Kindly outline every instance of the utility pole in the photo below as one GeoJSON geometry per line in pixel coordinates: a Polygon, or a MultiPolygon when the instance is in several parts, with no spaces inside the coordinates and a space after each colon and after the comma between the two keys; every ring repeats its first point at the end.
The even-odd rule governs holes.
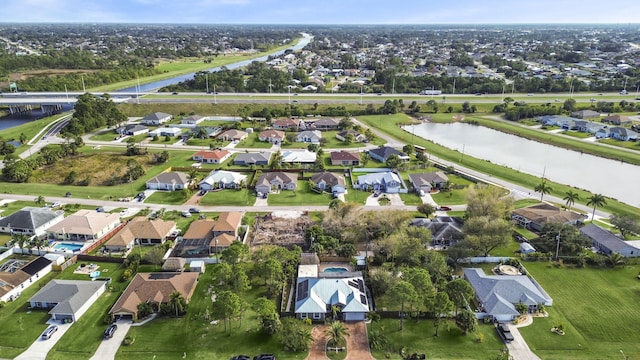
{"type": "Polygon", "coordinates": [[[557,243],[556,248],[555,257],[556,261],[558,259],[559,251],[560,238],[561,228],[558,232],[558,235],[556,237],[557,243]]]}
{"type": "Polygon", "coordinates": [[[83,93],[86,92],[84,78],[82,74],[81,77],[82,83],[83,93]]]}
{"type": "Polygon", "coordinates": [[[214,97],[214,104],[217,104],[217,99],[216,84],[213,85],[214,97]]]}
{"type": "Polygon", "coordinates": [[[206,92],[209,93],[208,77],[208,74],[205,74],[206,84],[206,92]]]}
{"type": "Polygon", "coordinates": [[[363,85],[361,85],[360,101],[360,105],[363,105],[363,85]]]}

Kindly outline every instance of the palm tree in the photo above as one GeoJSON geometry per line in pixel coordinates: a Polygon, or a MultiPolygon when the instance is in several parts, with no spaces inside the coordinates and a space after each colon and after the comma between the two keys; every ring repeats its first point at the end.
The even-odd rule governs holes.
{"type": "Polygon", "coordinates": [[[575,201],[579,200],[579,194],[574,192],[571,190],[570,190],[566,192],[566,196],[562,199],[565,200],[569,210],[571,210],[572,205],[576,202],[575,201]]]}
{"type": "Polygon", "coordinates": [[[29,244],[29,236],[22,233],[13,233],[12,238],[12,242],[13,244],[17,244],[21,251],[21,254],[23,254],[23,250],[24,246],[29,244]]]}
{"type": "Polygon", "coordinates": [[[603,206],[607,204],[606,201],[605,197],[601,194],[593,194],[589,199],[589,200],[586,205],[589,206],[593,206],[592,221],[594,220],[596,208],[599,207],[603,206]]]}
{"type": "Polygon", "coordinates": [[[550,186],[547,184],[545,179],[543,179],[541,183],[537,185],[534,189],[534,191],[541,193],[541,196],[540,201],[542,201],[545,194],[549,194],[552,190],[551,186],[550,186]]]}
{"type": "Polygon", "coordinates": [[[331,324],[331,326],[325,330],[325,334],[328,338],[328,342],[327,344],[334,347],[344,342],[346,336],[349,336],[349,331],[343,323],[339,321],[336,321],[331,324]]]}
{"type": "Polygon", "coordinates": [[[186,302],[182,294],[178,291],[175,291],[170,294],[170,305],[175,309],[175,313],[176,317],[181,313],[184,312],[185,308],[186,302]]]}
{"type": "Polygon", "coordinates": [[[43,205],[41,204],[45,203],[45,199],[44,196],[41,195],[39,196],[35,199],[34,198],[34,202],[38,205],[43,205]]]}

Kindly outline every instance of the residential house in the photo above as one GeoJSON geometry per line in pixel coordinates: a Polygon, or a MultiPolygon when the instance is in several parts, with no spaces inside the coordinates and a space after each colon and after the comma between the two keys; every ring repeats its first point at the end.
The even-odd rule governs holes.
{"type": "Polygon", "coordinates": [[[70,321],[75,322],[92,306],[105,291],[107,282],[105,281],[94,281],[72,280],[53,279],[42,288],[33,296],[29,300],[30,308],[37,309],[50,309],[48,313],[52,316],[52,320],[61,321],[70,321]]]}
{"type": "Polygon", "coordinates": [[[247,138],[248,137],[248,133],[244,131],[233,129],[231,129],[224,132],[217,137],[220,138],[225,141],[241,141],[247,138]]]}
{"type": "Polygon", "coordinates": [[[271,130],[266,130],[259,133],[258,138],[261,141],[265,142],[269,142],[275,145],[281,144],[285,139],[285,135],[284,131],[275,130],[269,129],[271,130]]]}
{"type": "Polygon", "coordinates": [[[329,172],[323,172],[312,175],[311,180],[315,187],[319,188],[320,190],[330,192],[334,194],[340,194],[345,193],[346,189],[346,184],[344,176],[337,174],[329,172]]]}
{"type": "Polygon", "coordinates": [[[339,125],[339,120],[337,120],[333,118],[322,118],[313,122],[312,126],[317,130],[324,131],[333,130],[337,130],[339,125]]]}
{"type": "Polygon", "coordinates": [[[155,112],[155,113],[147,115],[147,116],[141,119],[140,123],[144,125],[152,125],[156,126],[160,125],[169,121],[174,117],[170,114],[159,112],[155,112]]]}
{"type": "Polygon", "coordinates": [[[604,127],[600,129],[595,133],[595,137],[598,139],[606,138],[610,137],[610,133],[609,128],[605,127],[604,127]]]}
{"type": "Polygon", "coordinates": [[[624,257],[636,257],[640,256],[640,246],[635,242],[626,241],[606,230],[594,224],[590,224],[580,228],[580,232],[591,240],[594,248],[607,255],[617,253],[624,257]]]}
{"type": "Polygon", "coordinates": [[[414,188],[417,193],[428,193],[434,189],[438,190],[442,189],[446,185],[449,180],[447,176],[444,172],[440,171],[434,172],[409,174],[409,179],[414,188]]]}
{"type": "MultiPolygon", "coordinates": [[[[47,274],[52,271],[52,262],[44,257],[41,256],[29,262],[23,261],[21,262],[12,262],[18,268],[13,271],[0,271],[0,302],[5,302],[12,301],[20,296],[24,290],[35,283],[47,274]]],[[[10,263],[6,262],[2,265],[5,266],[10,263]]]]}
{"type": "Polygon", "coordinates": [[[47,238],[51,240],[85,242],[94,242],[100,239],[116,228],[120,225],[120,215],[116,213],[97,212],[92,210],[80,210],[75,213],[67,217],[63,220],[46,229],[47,238]]]}
{"type": "Polygon", "coordinates": [[[303,131],[297,134],[296,137],[296,142],[304,142],[316,144],[319,144],[322,137],[322,133],[318,130],[306,130],[308,131],[303,131]]]}
{"type": "Polygon", "coordinates": [[[331,164],[337,166],[341,165],[344,166],[356,166],[360,165],[360,157],[359,153],[343,151],[335,151],[330,153],[331,160],[331,164]]]}
{"type": "Polygon", "coordinates": [[[602,124],[602,123],[583,120],[575,120],[573,126],[570,130],[576,130],[580,132],[583,132],[592,134],[596,134],[599,130],[607,127],[608,126],[602,124]]]}
{"type": "Polygon", "coordinates": [[[229,151],[222,149],[216,149],[211,151],[207,150],[197,151],[192,157],[193,160],[209,164],[220,164],[227,160],[231,155],[229,151]]]}
{"type": "Polygon", "coordinates": [[[616,114],[615,115],[611,115],[604,118],[602,120],[603,123],[609,123],[613,125],[617,125],[618,126],[628,124],[632,122],[632,120],[628,117],[616,114]]]}
{"type": "Polygon", "coordinates": [[[609,129],[609,137],[622,141],[634,141],[638,140],[638,133],[634,131],[621,127],[613,127],[609,129]]]}
{"type": "Polygon", "coordinates": [[[575,111],[571,113],[571,116],[575,118],[584,119],[600,119],[600,113],[592,110],[578,110],[580,111],[575,111]]]}
{"type": "Polygon", "coordinates": [[[263,194],[267,194],[271,192],[271,190],[295,190],[297,187],[297,182],[298,178],[297,173],[277,172],[269,172],[267,173],[263,173],[258,179],[255,186],[256,192],[263,194]]]}
{"type": "Polygon", "coordinates": [[[206,120],[206,117],[201,116],[197,115],[193,115],[186,117],[181,120],[181,124],[186,125],[196,125],[206,120]]]}
{"type": "Polygon", "coordinates": [[[214,252],[218,253],[229,247],[238,237],[238,230],[242,224],[243,212],[221,212],[213,228],[214,239],[213,240],[215,248],[214,247],[214,252]]]}
{"type": "Polygon", "coordinates": [[[386,172],[379,172],[358,176],[354,188],[367,191],[379,191],[389,193],[398,193],[401,187],[401,180],[397,174],[393,172],[388,171],[386,172]]]}
{"type": "Polygon", "coordinates": [[[157,309],[162,304],[166,304],[170,302],[172,293],[176,291],[180,293],[188,304],[196,287],[199,273],[189,272],[178,272],[174,273],[164,272],[162,273],[137,273],[132,280],[123,293],[118,299],[109,312],[110,317],[120,316],[125,319],[138,320],[138,305],[142,303],[146,303],[157,309]]]}
{"type": "Polygon", "coordinates": [[[147,189],[156,190],[163,190],[172,191],[181,190],[188,187],[191,181],[188,175],[182,172],[176,172],[165,172],[158,175],[147,181],[146,186],[147,189]]]}
{"type": "Polygon", "coordinates": [[[409,224],[412,226],[419,226],[427,228],[430,232],[432,237],[431,242],[432,246],[444,247],[451,246],[464,239],[464,235],[462,230],[464,223],[462,219],[458,217],[441,216],[437,216],[431,219],[427,219],[423,218],[415,219],[409,224]]]}
{"type": "Polygon", "coordinates": [[[305,149],[306,150],[289,150],[282,152],[282,158],[281,163],[297,164],[311,164],[315,163],[317,156],[316,152],[312,152],[305,149]]]}
{"type": "Polygon", "coordinates": [[[149,132],[149,128],[143,125],[137,124],[131,124],[124,126],[117,129],[116,132],[121,135],[135,136],[138,135],[144,134],[149,132]]]}
{"type": "Polygon", "coordinates": [[[463,271],[464,277],[471,285],[475,292],[475,297],[477,301],[480,315],[496,321],[511,321],[520,315],[515,306],[520,303],[527,305],[529,314],[537,311],[539,303],[548,306],[553,306],[553,299],[531,278],[526,275],[486,275],[482,269],[478,268],[465,268],[463,271]]]}
{"type": "Polygon", "coordinates": [[[212,172],[199,183],[199,189],[208,191],[216,189],[235,189],[240,188],[242,184],[246,184],[247,176],[240,173],[236,172],[221,170],[217,170],[212,172]]]}
{"type": "Polygon", "coordinates": [[[149,136],[152,137],[157,136],[164,136],[175,137],[181,134],[182,131],[183,130],[177,127],[161,127],[149,132],[149,136]]]}
{"type": "Polygon", "coordinates": [[[55,211],[50,208],[25,207],[5,217],[0,219],[0,232],[12,234],[13,233],[19,233],[31,236],[35,235],[39,236],[44,234],[46,229],[64,219],[64,211],[61,210],[55,211]]]}
{"type": "Polygon", "coordinates": [[[294,311],[298,319],[309,319],[317,321],[321,321],[333,315],[333,309],[337,307],[339,318],[344,321],[363,321],[371,309],[366,287],[361,272],[330,273],[318,271],[318,265],[300,265],[296,282],[294,311]]]}
{"type": "Polygon", "coordinates": [[[542,231],[543,226],[547,223],[552,223],[571,224],[576,225],[582,222],[585,218],[580,214],[559,208],[549,204],[541,203],[539,204],[514,210],[511,217],[519,226],[536,231],[542,231]]]}
{"type": "Polygon", "coordinates": [[[354,130],[345,130],[341,131],[336,134],[336,138],[341,141],[346,141],[347,136],[351,135],[353,143],[354,142],[364,142],[367,140],[366,136],[354,130]]]}
{"type": "Polygon", "coordinates": [[[166,240],[176,229],[176,223],[172,221],[154,220],[149,220],[145,217],[136,217],[131,220],[117,233],[105,243],[105,248],[110,251],[119,252],[125,252],[133,248],[134,245],[158,245],[163,244],[166,240]]]}
{"type": "Polygon", "coordinates": [[[200,219],[191,223],[181,241],[177,244],[172,253],[172,256],[177,257],[207,257],[214,253],[215,253],[215,245],[213,229],[216,223],[216,220],[204,219],[200,219]]]}
{"type": "Polygon", "coordinates": [[[272,124],[273,129],[277,130],[290,131],[298,131],[306,127],[303,122],[299,119],[291,118],[286,119],[278,119],[273,121],[272,124]]]}
{"type": "Polygon", "coordinates": [[[397,155],[402,161],[408,161],[411,159],[406,154],[400,151],[390,147],[386,146],[382,146],[377,148],[370,150],[368,152],[371,158],[378,161],[383,163],[386,162],[389,157],[393,155],[397,155]]]}
{"type": "Polygon", "coordinates": [[[272,154],[271,152],[263,151],[257,153],[253,152],[249,153],[238,153],[233,161],[234,165],[268,165],[270,161],[272,154]]]}

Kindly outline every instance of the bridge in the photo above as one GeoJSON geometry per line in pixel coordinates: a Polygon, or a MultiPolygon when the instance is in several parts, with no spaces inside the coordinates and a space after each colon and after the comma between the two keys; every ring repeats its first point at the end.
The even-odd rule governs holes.
{"type": "MultiPolygon", "coordinates": [[[[49,115],[61,112],[64,105],[71,105],[77,103],[77,97],[85,93],[83,92],[36,92],[32,93],[5,93],[0,96],[0,106],[8,107],[10,115],[31,112],[35,107],[40,107],[43,113],[49,115]]],[[[118,103],[125,102],[133,98],[144,95],[143,93],[124,93],[114,92],[109,94],[114,102],[118,103]]],[[[96,96],[103,96],[105,92],[97,93],[91,93],[96,96]]]]}

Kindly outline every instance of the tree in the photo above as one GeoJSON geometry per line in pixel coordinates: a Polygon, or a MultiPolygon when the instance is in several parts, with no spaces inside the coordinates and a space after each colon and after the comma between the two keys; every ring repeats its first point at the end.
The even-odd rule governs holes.
{"type": "Polygon", "coordinates": [[[173,291],[170,295],[170,301],[169,303],[171,306],[175,311],[175,317],[179,316],[179,314],[183,314],[186,310],[186,301],[183,295],[178,291],[173,291]]]}
{"type": "Polygon", "coordinates": [[[509,219],[510,217],[513,205],[513,198],[510,196],[504,196],[501,188],[495,186],[475,185],[469,189],[466,197],[467,203],[466,217],[469,218],[477,216],[488,216],[492,218],[496,218],[509,219]]]}
{"type": "Polygon", "coordinates": [[[236,264],[246,258],[249,254],[249,250],[248,245],[244,244],[239,241],[234,241],[230,246],[223,250],[220,257],[224,261],[230,264],[236,264]]]}
{"type": "Polygon", "coordinates": [[[360,154],[360,162],[362,166],[366,166],[367,163],[372,159],[370,155],[366,152],[364,152],[360,154]]]}
{"type": "Polygon", "coordinates": [[[570,190],[565,193],[565,197],[562,199],[566,201],[566,204],[569,210],[571,210],[571,208],[579,198],[579,194],[574,192],[571,190],[570,190]]]}
{"type": "Polygon", "coordinates": [[[282,344],[285,351],[298,352],[308,351],[310,345],[313,339],[310,329],[306,326],[304,322],[295,318],[285,318],[281,320],[282,322],[282,330],[280,333],[279,340],[282,344]]]}
{"type": "Polygon", "coordinates": [[[334,321],[330,326],[330,327],[326,329],[324,333],[328,340],[327,346],[335,347],[345,342],[345,337],[349,336],[349,331],[343,323],[339,321],[334,321]]]}
{"type": "Polygon", "coordinates": [[[568,99],[564,101],[563,105],[563,109],[566,111],[571,112],[575,110],[576,108],[576,100],[574,99],[568,99]]]}
{"type": "Polygon", "coordinates": [[[473,312],[469,310],[465,309],[457,313],[456,320],[456,325],[462,330],[465,335],[470,332],[475,332],[477,328],[478,324],[477,318],[473,312]]]}
{"type": "Polygon", "coordinates": [[[398,155],[392,154],[394,155],[390,155],[385,162],[385,163],[387,167],[392,169],[396,169],[400,166],[401,162],[401,161],[398,155]]]}
{"type": "Polygon", "coordinates": [[[589,206],[593,206],[592,220],[595,220],[595,212],[597,207],[605,206],[607,204],[606,200],[604,196],[600,194],[593,194],[589,199],[589,200],[586,205],[589,206]]]}
{"type": "Polygon", "coordinates": [[[415,153],[415,148],[413,145],[409,144],[403,146],[402,150],[406,155],[410,156],[415,153]]]}
{"type": "Polygon", "coordinates": [[[250,281],[244,269],[243,264],[234,264],[232,268],[230,282],[230,288],[237,294],[242,294],[251,288],[250,281]]]}
{"type": "Polygon", "coordinates": [[[45,203],[46,201],[44,197],[44,196],[41,195],[39,196],[35,199],[34,198],[34,202],[38,205],[41,205],[45,203]]]}
{"type": "Polygon", "coordinates": [[[545,194],[549,194],[552,190],[552,187],[547,184],[545,179],[543,179],[540,184],[536,185],[534,189],[534,191],[539,192],[541,195],[540,201],[542,201],[545,194]]]}
{"type": "Polygon", "coordinates": [[[443,314],[446,316],[448,314],[453,310],[454,306],[453,302],[449,298],[448,294],[443,291],[439,291],[436,295],[433,303],[432,310],[434,314],[434,324],[435,332],[434,336],[439,336],[439,327],[443,314]]]}
{"type": "Polygon", "coordinates": [[[18,233],[16,232],[12,234],[12,242],[13,244],[17,244],[20,249],[22,254],[24,253],[23,248],[27,245],[28,245],[30,237],[27,235],[23,233],[18,233]]]}
{"type": "Polygon", "coordinates": [[[433,214],[435,213],[436,209],[432,204],[426,203],[424,203],[417,206],[417,211],[423,214],[428,218],[433,214]]]}
{"type": "Polygon", "coordinates": [[[468,247],[485,256],[489,255],[490,251],[500,246],[506,245],[509,241],[512,233],[512,223],[502,218],[492,218],[488,216],[478,216],[467,219],[463,227],[464,241],[468,247]]]}
{"type": "Polygon", "coordinates": [[[225,324],[225,331],[227,331],[227,323],[229,323],[229,330],[230,328],[230,322],[232,317],[236,315],[239,311],[240,307],[240,299],[237,295],[232,292],[227,290],[223,290],[217,294],[214,309],[214,315],[218,317],[219,319],[223,319],[225,324]]]}
{"type": "Polygon", "coordinates": [[[453,303],[456,307],[456,310],[462,308],[466,307],[466,304],[470,301],[474,294],[473,288],[466,280],[462,279],[456,279],[449,282],[445,287],[445,291],[453,303]]]}
{"type": "Polygon", "coordinates": [[[400,305],[400,330],[403,330],[403,320],[405,316],[405,305],[410,305],[416,302],[418,298],[418,294],[412,284],[404,280],[399,280],[389,289],[388,294],[390,298],[390,302],[394,305],[400,305]]]}
{"type": "Polygon", "coordinates": [[[163,259],[165,252],[165,251],[162,247],[158,246],[156,246],[144,255],[144,260],[152,264],[159,265],[163,263],[163,259]]]}
{"type": "Polygon", "coordinates": [[[431,307],[436,293],[428,271],[418,267],[402,268],[402,278],[411,284],[417,293],[417,300],[416,302],[418,309],[423,311],[431,307]]]}
{"type": "Polygon", "coordinates": [[[265,297],[257,298],[252,307],[253,309],[258,315],[260,317],[262,329],[268,334],[273,335],[281,329],[282,325],[277,309],[273,301],[270,300],[265,297]]]}
{"type": "Polygon", "coordinates": [[[611,224],[615,226],[615,228],[619,230],[623,238],[630,233],[640,233],[640,220],[637,216],[620,214],[612,214],[610,217],[611,224]]]}

